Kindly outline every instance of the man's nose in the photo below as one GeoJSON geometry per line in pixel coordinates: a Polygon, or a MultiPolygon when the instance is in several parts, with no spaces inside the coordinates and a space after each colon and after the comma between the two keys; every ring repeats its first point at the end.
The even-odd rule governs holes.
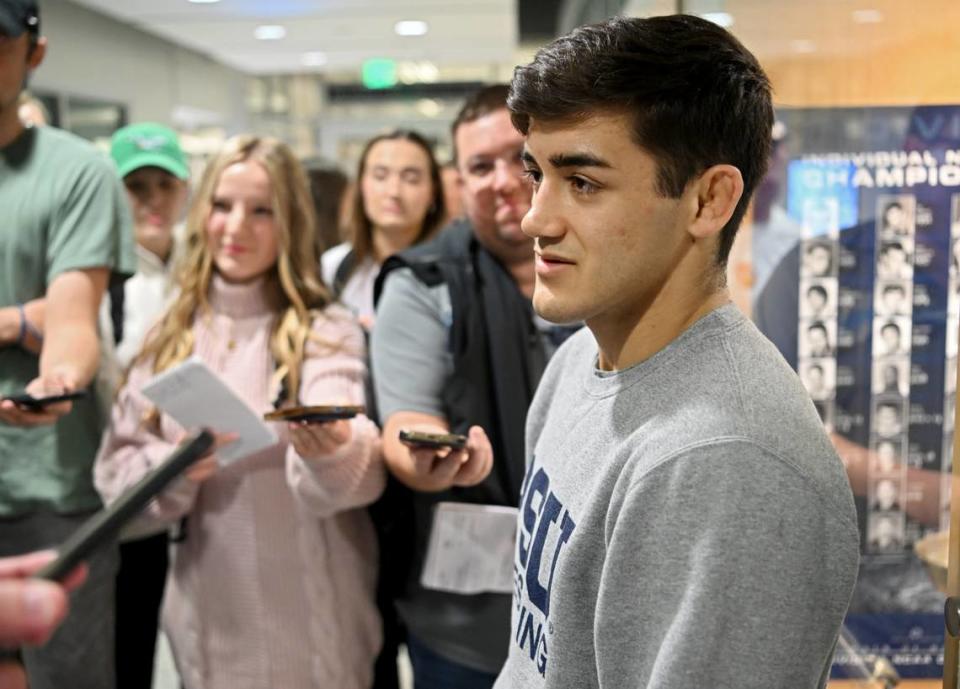
{"type": "Polygon", "coordinates": [[[494,184],[494,189],[499,191],[504,190],[512,190],[520,184],[520,179],[521,169],[519,165],[515,165],[508,161],[501,159],[497,159],[494,164],[493,178],[494,184]]]}
{"type": "Polygon", "coordinates": [[[563,225],[558,216],[553,212],[553,208],[543,193],[545,187],[541,186],[540,190],[532,196],[530,208],[521,220],[521,229],[523,233],[532,238],[545,237],[555,237],[561,235],[563,225]]]}

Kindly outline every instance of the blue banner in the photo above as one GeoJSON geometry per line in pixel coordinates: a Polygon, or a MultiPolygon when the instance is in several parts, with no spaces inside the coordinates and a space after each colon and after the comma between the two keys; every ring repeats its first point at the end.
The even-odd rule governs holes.
{"type": "MultiPolygon", "coordinates": [[[[770,173],[757,191],[753,225],[754,317],[759,327],[778,347],[803,380],[847,468],[855,496],[861,531],[862,565],[846,625],[866,654],[880,653],[890,659],[903,677],[939,677],[942,673],[944,597],[913,550],[916,543],[948,526],[953,433],[960,279],[960,106],[780,110],[770,173]]],[[[844,650],[837,655],[833,676],[846,677],[855,663],[844,650]]]]}

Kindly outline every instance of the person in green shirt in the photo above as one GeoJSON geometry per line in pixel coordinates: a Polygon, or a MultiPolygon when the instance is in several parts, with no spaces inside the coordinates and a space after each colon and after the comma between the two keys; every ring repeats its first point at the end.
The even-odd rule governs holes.
{"type": "MultiPolygon", "coordinates": [[[[100,358],[97,319],[99,304],[111,274],[129,274],[135,266],[132,229],[123,190],[110,162],[87,143],[55,128],[24,128],[17,115],[17,101],[28,76],[43,60],[47,41],[40,36],[38,7],[33,0],[3,0],[0,4],[0,234],[0,308],[13,307],[18,317],[17,340],[0,348],[0,398],[26,390],[34,394],[51,391],[87,389],[96,374],[100,358]],[[27,305],[44,298],[42,328],[28,323],[27,305]]],[[[101,505],[93,484],[91,469],[103,425],[96,401],[90,398],[47,408],[43,413],[32,412],[6,401],[0,402],[0,557],[58,545],[101,505]]],[[[91,559],[89,581],[71,596],[71,613],[44,648],[25,650],[24,659],[31,688],[113,689],[113,598],[116,552],[108,549],[91,559]]]]}

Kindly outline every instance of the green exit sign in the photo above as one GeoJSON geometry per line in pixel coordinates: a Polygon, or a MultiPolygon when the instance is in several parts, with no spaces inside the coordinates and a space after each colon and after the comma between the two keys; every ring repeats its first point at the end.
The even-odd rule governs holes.
{"type": "Polygon", "coordinates": [[[369,59],[364,62],[362,66],[362,82],[365,87],[369,89],[381,89],[393,87],[397,84],[397,68],[395,60],[385,59],[369,59]]]}

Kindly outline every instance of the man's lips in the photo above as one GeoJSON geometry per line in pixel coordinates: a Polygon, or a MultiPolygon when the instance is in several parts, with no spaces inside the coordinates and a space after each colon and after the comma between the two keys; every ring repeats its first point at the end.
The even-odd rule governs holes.
{"type": "Polygon", "coordinates": [[[541,252],[535,252],[538,258],[548,263],[576,264],[574,260],[547,252],[541,252]]]}
{"type": "Polygon", "coordinates": [[[553,254],[547,253],[536,252],[535,266],[536,272],[541,275],[547,275],[567,267],[575,265],[575,261],[570,260],[553,254]]]}

